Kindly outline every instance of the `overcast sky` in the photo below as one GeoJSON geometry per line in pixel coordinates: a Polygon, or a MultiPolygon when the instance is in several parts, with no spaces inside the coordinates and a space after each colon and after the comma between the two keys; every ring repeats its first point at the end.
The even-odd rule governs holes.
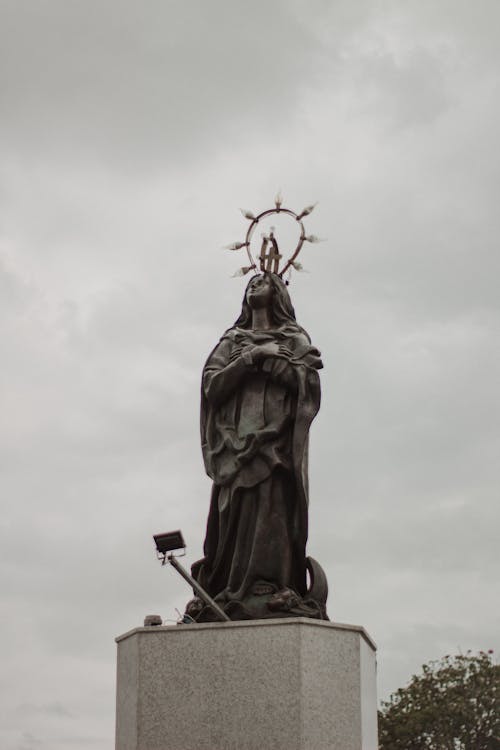
{"type": "Polygon", "coordinates": [[[190,595],[182,580],[155,560],[151,534],[181,527],[188,542],[188,564],[200,558],[211,487],[201,460],[198,422],[200,373],[207,354],[238,314],[246,279],[230,278],[246,257],[220,248],[243,237],[247,225],[238,208],[260,211],[270,206],[279,187],[292,210],[319,201],[305,227],[328,241],[304,248],[300,259],[310,273],[294,275],[290,289],[299,320],[323,354],[322,409],[311,430],[309,552],[323,564],[331,585],[329,613],[332,620],[363,625],[377,642],[381,698],[404,684],[423,662],[460,650],[499,648],[498,568],[499,320],[500,4],[495,0],[306,0],[202,1],[14,0],[1,2],[0,271],[2,506],[0,529],[2,591],[0,697],[2,750],[109,750],[114,742],[115,636],[139,624],[149,612],[174,621],[190,595]]]}

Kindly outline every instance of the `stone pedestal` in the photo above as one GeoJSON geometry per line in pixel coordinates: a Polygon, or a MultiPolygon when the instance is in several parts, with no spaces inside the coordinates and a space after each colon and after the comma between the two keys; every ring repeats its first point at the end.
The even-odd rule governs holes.
{"type": "Polygon", "coordinates": [[[363,628],[302,618],[296,618],[164,627],[139,627],[117,638],[118,648],[116,750],[377,750],[375,646],[363,628]]]}

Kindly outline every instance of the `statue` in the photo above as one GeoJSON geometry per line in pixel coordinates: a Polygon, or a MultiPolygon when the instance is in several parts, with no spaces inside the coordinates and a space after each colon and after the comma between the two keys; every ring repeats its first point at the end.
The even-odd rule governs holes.
{"type": "MultiPolygon", "coordinates": [[[[320,386],[318,370],[322,368],[320,352],[313,346],[307,333],[297,322],[287,287],[280,275],[267,269],[265,252],[261,256],[261,273],[253,276],[247,286],[240,315],[233,326],[225,332],[203,367],[201,395],[201,442],[206,471],[213,481],[203,558],[192,566],[192,575],[228,615],[235,620],[290,616],[305,616],[326,620],[327,583],[322,567],[305,553],[308,530],[308,430],[320,407],[320,386]],[[311,583],[307,588],[307,572],[311,583]]],[[[214,612],[196,597],[188,605],[186,614],[197,622],[215,619],[214,612]]]]}

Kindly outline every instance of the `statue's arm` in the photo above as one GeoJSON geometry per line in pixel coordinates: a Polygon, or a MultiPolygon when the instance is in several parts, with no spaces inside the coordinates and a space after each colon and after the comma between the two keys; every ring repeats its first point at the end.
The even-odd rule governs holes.
{"type": "Polygon", "coordinates": [[[309,370],[311,374],[317,375],[316,371],[323,367],[321,359],[321,355],[317,348],[311,346],[310,342],[304,334],[300,334],[292,341],[280,343],[278,352],[276,357],[265,359],[262,369],[267,372],[270,378],[278,382],[289,390],[294,391],[297,389],[296,367],[305,367],[309,370]]]}
{"type": "Polygon", "coordinates": [[[227,344],[223,341],[208,360],[203,373],[203,388],[208,401],[214,404],[225,402],[236,389],[244,375],[255,369],[255,363],[249,348],[240,350],[238,354],[230,352],[227,344]]]}
{"type": "Polygon", "coordinates": [[[292,358],[292,362],[295,364],[301,364],[311,369],[319,370],[323,368],[323,364],[320,351],[316,347],[311,344],[310,339],[306,336],[305,331],[297,336],[295,351],[292,358]]]}

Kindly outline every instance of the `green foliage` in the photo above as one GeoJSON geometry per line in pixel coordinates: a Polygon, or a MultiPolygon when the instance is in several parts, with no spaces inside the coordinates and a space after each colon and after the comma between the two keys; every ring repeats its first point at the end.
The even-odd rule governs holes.
{"type": "Polygon", "coordinates": [[[481,651],[477,656],[469,652],[465,655],[448,656],[423,666],[421,674],[413,676],[409,684],[392,695],[379,712],[379,750],[500,750],[500,710],[499,703],[500,665],[493,663],[491,650],[487,653],[481,651]]]}

